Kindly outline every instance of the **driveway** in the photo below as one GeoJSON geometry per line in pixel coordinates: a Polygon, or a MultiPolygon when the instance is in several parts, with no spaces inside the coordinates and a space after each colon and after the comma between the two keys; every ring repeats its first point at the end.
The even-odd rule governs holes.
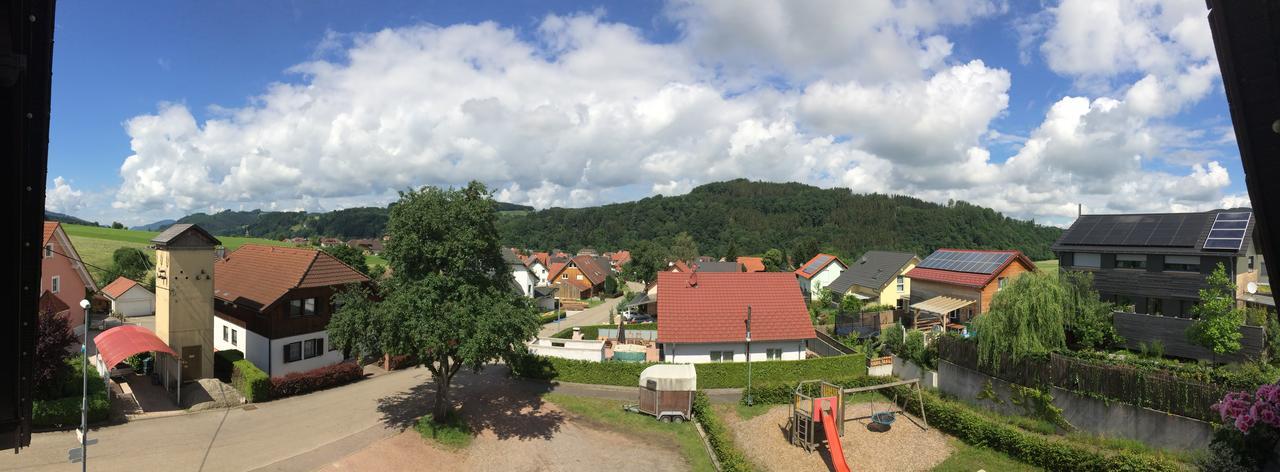
{"type": "Polygon", "coordinates": [[[598,305],[579,312],[573,313],[559,321],[546,324],[539,333],[539,337],[548,337],[562,330],[576,326],[581,326],[610,324],[610,311],[613,310],[621,299],[621,297],[607,299],[602,303],[598,305]]]}

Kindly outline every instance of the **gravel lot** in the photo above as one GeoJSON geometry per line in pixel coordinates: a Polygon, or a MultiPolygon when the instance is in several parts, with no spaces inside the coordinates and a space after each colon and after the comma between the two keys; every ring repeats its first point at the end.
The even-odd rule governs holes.
{"type": "MultiPolygon", "coordinates": [[[[866,427],[870,422],[866,419],[877,406],[871,403],[852,403],[846,406],[846,416],[852,418],[845,423],[845,435],[842,439],[845,457],[851,469],[861,471],[927,471],[944,461],[953,451],[945,435],[934,429],[926,431],[916,425],[923,424],[919,419],[901,414],[889,432],[872,432],[866,427]]],[[[765,470],[776,471],[821,471],[830,470],[826,462],[826,450],[820,447],[811,453],[789,443],[787,432],[789,409],[786,405],[780,405],[750,420],[741,420],[732,406],[719,406],[720,413],[734,433],[736,444],[750,460],[765,470]]],[[[877,407],[884,408],[887,402],[880,402],[877,407]]]]}

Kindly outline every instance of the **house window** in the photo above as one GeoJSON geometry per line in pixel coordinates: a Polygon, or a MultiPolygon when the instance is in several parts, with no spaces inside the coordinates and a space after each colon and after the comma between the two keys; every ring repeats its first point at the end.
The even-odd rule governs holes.
{"type": "Polygon", "coordinates": [[[230,341],[233,346],[238,346],[238,330],[232,329],[231,332],[231,341],[230,341]]]}
{"type": "Polygon", "coordinates": [[[561,279],[563,280],[567,280],[568,278],[568,274],[562,274],[561,279]]]}
{"type": "Polygon", "coordinates": [[[322,338],[307,339],[303,344],[303,358],[311,358],[319,356],[324,353],[324,339],[322,338]]]}
{"type": "Polygon", "coordinates": [[[1247,265],[1248,271],[1252,272],[1254,270],[1255,266],[1255,256],[1249,256],[1247,260],[1247,265]]]}
{"type": "Polygon", "coordinates": [[[575,276],[576,280],[583,280],[583,276],[579,274],[575,276]]]}
{"type": "Polygon", "coordinates": [[[53,255],[53,251],[52,246],[50,243],[49,245],[45,245],[44,250],[44,257],[47,258],[51,258],[53,255]]]}
{"type": "Polygon", "coordinates": [[[298,361],[302,359],[302,342],[292,342],[294,343],[289,343],[282,346],[284,362],[287,363],[298,361]]]}
{"type": "Polygon", "coordinates": [[[1123,269],[1145,269],[1147,266],[1147,256],[1143,255],[1123,254],[1118,254],[1116,257],[1116,268],[1123,269]]]}
{"type": "Polygon", "coordinates": [[[301,316],[302,312],[302,300],[291,300],[289,303],[289,316],[294,317],[301,316]]]}
{"type": "Polygon", "coordinates": [[[1166,256],[1164,270],[1168,271],[1189,272],[1200,273],[1200,258],[1197,256],[1172,256],[1166,256]]]}
{"type": "Polygon", "coordinates": [[[51,279],[51,289],[50,289],[52,293],[60,293],[60,276],[52,276],[51,279]]]}
{"type": "Polygon", "coordinates": [[[898,275],[896,281],[896,288],[898,293],[903,293],[905,290],[905,276],[901,275],[898,275]]]}
{"type": "Polygon", "coordinates": [[[315,306],[316,304],[316,298],[309,298],[304,301],[304,308],[303,312],[304,316],[312,316],[316,314],[315,306]]]}
{"type": "Polygon", "coordinates": [[[778,348],[776,349],[766,349],[766,360],[782,360],[782,349],[778,348]]]}
{"type": "Polygon", "coordinates": [[[1149,298],[1147,301],[1147,314],[1154,315],[1164,315],[1162,300],[1157,298],[1149,298]]]}
{"type": "Polygon", "coordinates": [[[710,358],[712,362],[732,362],[734,358],[734,351],[710,351],[710,358]]]}
{"type": "Polygon", "coordinates": [[[1101,254],[1095,253],[1074,253],[1072,267],[1091,268],[1101,268],[1101,254]]]}
{"type": "Polygon", "coordinates": [[[223,328],[222,332],[222,336],[224,341],[229,341],[229,327],[224,325],[223,328]]]}
{"type": "Polygon", "coordinates": [[[998,285],[997,290],[1003,290],[1004,287],[1005,289],[1006,282],[1006,278],[1004,277],[999,277],[998,280],[998,285]]]}

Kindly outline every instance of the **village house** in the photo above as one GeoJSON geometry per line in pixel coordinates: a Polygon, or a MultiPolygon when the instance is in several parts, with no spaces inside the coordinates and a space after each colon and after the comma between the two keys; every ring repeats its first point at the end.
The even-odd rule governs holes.
{"type": "Polygon", "coordinates": [[[762,257],[757,257],[741,256],[736,259],[738,263],[742,265],[745,272],[764,272],[765,268],[762,257]]]}
{"type": "Polygon", "coordinates": [[[549,285],[549,269],[545,261],[546,258],[541,258],[530,256],[525,258],[525,264],[535,281],[535,286],[545,286],[549,285]]]}
{"type": "Polygon", "coordinates": [[[525,297],[534,297],[534,288],[536,285],[536,278],[521,259],[512,251],[502,251],[503,258],[512,274],[513,280],[512,279],[513,288],[521,295],[525,297]]]}
{"type": "Polygon", "coordinates": [[[794,273],[796,278],[799,282],[802,292],[811,299],[816,300],[820,295],[822,289],[829,286],[847,267],[837,256],[821,253],[815,256],[794,273]]]}
{"type": "Polygon", "coordinates": [[[799,360],[805,357],[807,340],[815,337],[815,329],[811,322],[805,300],[792,275],[787,273],[750,273],[738,272],[704,273],[697,271],[691,273],[659,272],[657,286],[663,296],[657,307],[659,320],[657,338],[661,348],[662,361],[677,363],[746,362],[749,344],[752,361],[773,360],[799,360]],[[750,340],[747,336],[748,309],[751,320],[750,340]]]}
{"type": "Polygon", "coordinates": [[[599,256],[579,255],[561,264],[552,271],[549,278],[553,286],[557,288],[557,298],[561,300],[570,300],[585,299],[598,295],[602,292],[605,280],[610,274],[608,259],[599,256]]]}
{"type": "Polygon", "coordinates": [[[155,295],[143,285],[134,280],[123,277],[119,277],[102,289],[102,293],[110,300],[112,312],[130,316],[142,316],[155,314],[155,295]]]}
{"type": "Polygon", "coordinates": [[[345,244],[339,239],[330,237],[320,238],[319,243],[321,247],[330,247],[339,246],[345,244]]]}
{"type": "Polygon", "coordinates": [[[950,330],[963,330],[964,324],[988,310],[995,294],[1005,286],[1008,281],[1020,274],[1037,270],[1035,264],[1018,250],[978,250],[938,249],[905,274],[910,281],[910,308],[913,313],[913,328],[924,330],[943,324],[950,330]]]}
{"type": "Polygon", "coordinates": [[[43,231],[43,247],[39,290],[42,297],[47,291],[67,306],[68,323],[78,335],[83,335],[86,310],[80,306],[80,301],[87,298],[88,294],[98,291],[96,283],[83,264],[79,255],[59,222],[45,221],[43,231]]]}
{"type": "Polygon", "coordinates": [[[281,376],[295,372],[301,372],[341,362],[346,358],[329,340],[326,328],[335,308],[332,296],[348,285],[369,283],[370,279],[332,256],[316,249],[279,247],[247,244],[214,263],[214,348],[218,350],[239,349],[248,360],[272,376],[281,376]]]}
{"type": "Polygon", "coordinates": [[[845,296],[852,296],[862,301],[864,305],[886,305],[901,309],[910,301],[910,279],[904,275],[921,261],[916,255],[908,253],[881,251],[868,251],[855,261],[826,287],[833,292],[845,296]]]}
{"type": "Polygon", "coordinates": [[[346,242],[346,246],[371,254],[380,254],[383,250],[383,242],[379,239],[352,239],[346,242]]]}

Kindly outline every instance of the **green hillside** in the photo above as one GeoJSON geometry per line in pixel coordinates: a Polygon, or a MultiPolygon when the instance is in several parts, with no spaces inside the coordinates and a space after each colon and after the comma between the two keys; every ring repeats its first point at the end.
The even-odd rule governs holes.
{"type": "Polygon", "coordinates": [[[719,257],[728,253],[731,241],[737,254],[760,254],[774,247],[792,254],[826,251],[847,259],[873,249],[911,251],[923,256],[939,248],[996,249],[1019,249],[1033,259],[1052,259],[1050,247],[1062,230],[1004,216],[993,210],[960,201],[938,204],[906,196],[858,194],[843,188],[824,189],[803,184],[754,182],[741,179],[698,186],[686,195],[671,197],[655,196],[632,202],[577,209],[552,208],[521,215],[504,215],[499,222],[505,244],[525,248],[575,250],[587,246],[602,251],[634,247],[638,241],[651,240],[669,244],[673,236],[683,231],[692,236],[702,254],[719,257]]]}

